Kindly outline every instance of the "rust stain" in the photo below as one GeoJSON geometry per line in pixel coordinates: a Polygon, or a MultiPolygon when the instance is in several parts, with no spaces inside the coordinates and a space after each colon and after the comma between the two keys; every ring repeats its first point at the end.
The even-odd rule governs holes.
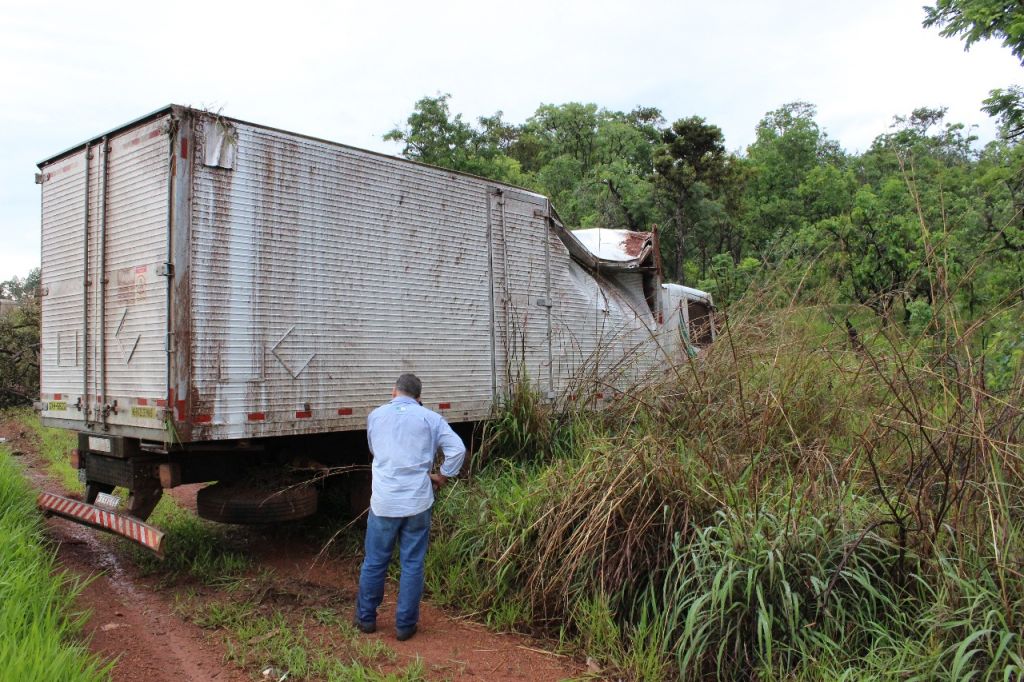
{"type": "Polygon", "coordinates": [[[625,253],[631,257],[639,257],[643,251],[645,246],[651,242],[652,237],[652,233],[648,232],[639,232],[629,231],[621,245],[625,253]]]}

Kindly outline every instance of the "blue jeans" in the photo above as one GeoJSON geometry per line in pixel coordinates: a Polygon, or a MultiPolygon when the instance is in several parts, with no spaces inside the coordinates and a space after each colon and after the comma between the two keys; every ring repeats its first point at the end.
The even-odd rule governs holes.
{"type": "Polygon", "coordinates": [[[418,624],[420,603],[424,582],[424,561],[427,549],[431,517],[431,508],[410,517],[381,517],[369,512],[365,542],[365,556],[361,571],[357,604],[357,618],[364,623],[376,623],[377,609],[383,599],[385,580],[393,549],[398,540],[401,571],[395,618],[396,630],[407,630],[418,624]]]}

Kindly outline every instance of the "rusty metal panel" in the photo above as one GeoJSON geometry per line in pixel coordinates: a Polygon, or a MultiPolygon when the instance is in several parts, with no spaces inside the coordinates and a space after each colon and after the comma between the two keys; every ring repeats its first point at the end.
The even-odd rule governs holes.
{"type": "Polygon", "coordinates": [[[41,290],[41,315],[42,341],[40,357],[40,389],[43,406],[42,418],[47,421],[54,419],[84,421],[84,412],[76,406],[85,393],[83,384],[85,354],[84,317],[84,243],[86,212],[86,150],[41,167],[41,290]]]}
{"type": "Polygon", "coordinates": [[[651,255],[651,251],[653,247],[653,238],[651,232],[640,232],[620,229],[598,228],[572,230],[572,235],[582,243],[598,260],[619,263],[632,268],[640,267],[644,260],[651,255]]]}
{"type": "Polygon", "coordinates": [[[110,407],[117,400],[117,408],[107,410],[106,424],[162,429],[163,412],[159,404],[167,397],[167,302],[168,280],[164,273],[168,261],[169,161],[169,117],[163,116],[109,138],[105,188],[106,223],[103,265],[104,287],[104,347],[100,355],[104,362],[103,385],[98,387],[105,406],[110,407]]]}
{"type": "Polygon", "coordinates": [[[415,371],[424,381],[423,403],[454,421],[484,418],[490,411],[492,392],[486,183],[482,180],[238,122],[204,116],[196,121],[192,187],[191,254],[191,439],[202,440],[364,428],[366,413],[389,398],[394,379],[403,371],[415,371]],[[225,138],[236,142],[225,168],[225,154],[206,154],[205,144],[223,145],[225,138]]]}

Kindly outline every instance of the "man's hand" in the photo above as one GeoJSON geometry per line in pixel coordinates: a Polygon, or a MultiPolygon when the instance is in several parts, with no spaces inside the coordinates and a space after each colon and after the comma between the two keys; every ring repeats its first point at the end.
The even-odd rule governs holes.
{"type": "Polygon", "coordinates": [[[430,473],[429,476],[433,489],[436,491],[445,485],[449,478],[439,473],[438,474],[430,473]]]}

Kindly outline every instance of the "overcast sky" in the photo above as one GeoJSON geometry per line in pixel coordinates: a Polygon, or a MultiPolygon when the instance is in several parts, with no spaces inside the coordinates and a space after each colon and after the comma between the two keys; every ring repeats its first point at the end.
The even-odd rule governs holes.
{"type": "Polygon", "coordinates": [[[949,106],[949,119],[975,125],[983,141],[994,136],[994,126],[978,108],[990,89],[1024,81],[1018,62],[996,43],[980,44],[965,54],[962,43],[921,27],[924,0],[765,0],[572,2],[335,2],[239,3],[179,0],[169,3],[0,0],[0,280],[23,274],[39,263],[39,187],[34,184],[35,162],[171,102],[221,110],[225,115],[390,153],[399,149],[381,139],[383,132],[404,121],[418,97],[451,92],[451,107],[471,120],[502,109],[509,121],[522,122],[542,103],[590,102],[621,111],[640,105],[659,107],[670,121],[697,113],[723,129],[729,149],[744,149],[764,112],[799,99],[817,104],[820,124],[849,151],[862,150],[899,115],[919,106],[949,106]]]}

